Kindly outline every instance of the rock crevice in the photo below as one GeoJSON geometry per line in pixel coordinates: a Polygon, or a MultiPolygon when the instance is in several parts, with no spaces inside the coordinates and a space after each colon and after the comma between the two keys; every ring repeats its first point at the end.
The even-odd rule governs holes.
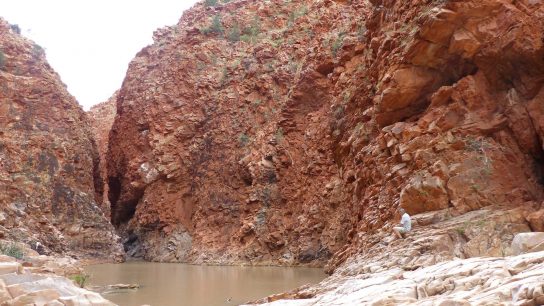
{"type": "Polygon", "coordinates": [[[98,172],[98,155],[87,117],[76,101],[68,92],[58,76],[46,62],[44,50],[32,41],[24,38],[5,21],[0,18],[0,51],[2,60],[0,70],[0,191],[0,237],[32,246],[43,253],[69,255],[80,257],[99,257],[122,258],[122,252],[115,231],[99,208],[102,194],[102,178],[98,172]]]}

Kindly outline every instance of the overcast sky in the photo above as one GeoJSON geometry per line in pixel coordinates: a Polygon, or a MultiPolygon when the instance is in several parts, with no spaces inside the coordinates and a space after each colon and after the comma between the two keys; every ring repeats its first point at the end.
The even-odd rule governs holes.
{"type": "Polygon", "coordinates": [[[46,49],[47,58],[52,67],[58,72],[71,93],[86,110],[91,106],[106,100],[121,86],[128,64],[138,51],[152,43],[152,33],[157,28],[177,23],[184,10],[190,8],[197,0],[46,0],[14,0],[2,2],[0,15],[9,22],[20,26],[24,35],[32,39],[46,49]]]}

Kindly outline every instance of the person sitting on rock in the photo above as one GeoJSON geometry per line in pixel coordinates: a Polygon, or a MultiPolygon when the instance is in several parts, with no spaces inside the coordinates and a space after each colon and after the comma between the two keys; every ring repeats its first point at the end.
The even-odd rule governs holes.
{"type": "Polygon", "coordinates": [[[399,211],[402,216],[401,218],[400,225],[402,226],[397,226],[393,228],[393,231],[398,238],[404,238],[404,235],[411,230],[411,219],[410,215],[407,214],[403,208],[400,208],[399,211]]]}

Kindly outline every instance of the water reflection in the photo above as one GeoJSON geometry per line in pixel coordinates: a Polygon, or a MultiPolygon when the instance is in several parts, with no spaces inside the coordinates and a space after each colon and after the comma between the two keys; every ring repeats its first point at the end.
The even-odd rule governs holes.
{"type": "Polygon", "coordinates": [[[205,266],[178,264],[137,262],[129,262],[121,264],[109,264],[95,265],[86,267],[87,273],[92,274],[91,285],[105,285],[121,283],[136,283],[141,285],[140,289],[133,291],[129,291],[106,294],[105,297],[122,306],[138,306],[144,304],[149,304],[155,306],[177,306],[181,305],[194,306],[235,305],[276,293],[288,291],[304,284],[320,282],[326,276],[321,269],[306,268],[260,267],[205,266]]]}

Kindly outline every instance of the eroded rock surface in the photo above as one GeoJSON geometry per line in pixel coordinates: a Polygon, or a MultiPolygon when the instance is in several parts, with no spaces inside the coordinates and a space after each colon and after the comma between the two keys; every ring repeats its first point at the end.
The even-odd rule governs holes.
{"type": "MultiPolygon", "coordinates": [[[[360,305],[466,305],[541,305],[544,301],[544,252],[539,252],[504,258],[500,257],[472,258],[468,259],[443,262],[414,271],[406,271],[401,268],[395,268],[373,273],[365,273],[355,276],[342,276],[332,277],[321,283],[320,292],[311,298],[287,299],[261,304],[271,306],[360,305]]],[[[312,295],[311,290],[300,293],[307,296],[312,295]]],[[[349,269],[352,265],[348,265],[344,268],[349,269]]]]}
{"type": "Polygon", "coordinates": [[[132,62],[117,100],[118,115],[111,131],[108,164],[112,220],[124,234],[130,254],[143,256],[148,259],[165,261],[281,263],[285,264],[308,263],[321,264],[345,243],[353,215],[342,202],[348,198],[343,192],[339,169],[334,161],[329,126],[334,83],[326,76],[334,69],[331,47],[339,33],[331,28],[338,22],[355,27],[359,11],[346,14],[338,20],[336,14],[346,8],[333,2],[275,1],[264,3],[253,1],[233,1],[217,7],[207,7],[201,3],[185,13],[178,25],[155,32],[155,44],[142,50],[132,62]],[[312,30],[320,19],[324,30],[312,30]]]}
{"type": "Polygon", "coordinates": [[[0,305],[5,306],[39,305],[48,306],[73,306],[77,305],[100,306],[115,306],[115,304],[101,297],[100,294],[78,287],[75,283],[66,277],[77,275],[82,275],[82,269],[77,267],[77,263],[73,258],[57,257],[51,257],[43,255],[39,255],[34,251],[20,247],[24,253],[24,259],[18,260],[10,256],[0,255],[0,305]]]}
{"type": "Polygon", "coordinates": [[[0,237],[28,244],[43,254],[61,253],[65,255],[103,257],[114,257],[122,254],[118,240],[113,228],[98,207],[102,191],[102,183],[98,169],[98,155],[85,114],[57,75],[46,62],[44,50],[36,44],[20,35],[5,21],[0,19],[0,227],[0,237]]]}
{"type": "MultiPolygon", "coordinates": [[[[322,264],[335,254],[329,266],[331,270],[375,243],[372,234],[392,226],[399,206],[404,207],[411,215],[446,209],[456,216],[476,211],[490,211],[486,207],[526,207],[528,213],[520,215],[517,232],[529,231],[540,224],[527,214],[539,208],[543,198],[542,188],[544,77],[543,19],[544,5],[539,1],[464,0],[460,1],[249,1],[238,0],[209,7],[201,3],[185,13],[177,25],[156,31],[154,44],[142,50],[131,64],[117,99],[117,115],[109,141],[108,172],[113,223],[121,229],[130,253],[154,260],[179,261],[306,263],[322,264]]],[[[496,254],[499,247],[467,250],[466,257],[496,254]]],[[[500,225],[487,233],[491,238],[504,229],[500,225]]],[[[468,242],[477,245],[486,238],[475,236],[468,242]]],[[[512,236],[496,244],[510,244],[512,236]]]]}
{"type": "Polygon", "coordinates": [[[87,113],[92,132],[97,146],[100,159],[100,177],[103,178],[102,197],[100,203],[101,209],[108,219],[111,217],[111,209],[108,197],[109,189],[107,182],[107,159],[109,135],[112,125],[116,115],[116,101],[118,92],[116,92],[106,101],[98,104],[92,107],[87,113]]]}
{"type": "Polygon", "coordinates": [[[544,301],[544,252],[530,253],[539,250],[531,247],[542,243],[542,233],[530,233],[524,219],[531,207],[490,207],[456,216],[452,215],[453,209],[449,209],[413,216],[414,224],[413,231],[407,234],[406,239],[395,239],[388,230],[365,237],[371,242],[357,254],[350,257],[336,269],[333,275],[317,285],[307,286],[289,292],[268,297],[254,303],[268,305],[456,305],[538,305],[544,301]]]}

